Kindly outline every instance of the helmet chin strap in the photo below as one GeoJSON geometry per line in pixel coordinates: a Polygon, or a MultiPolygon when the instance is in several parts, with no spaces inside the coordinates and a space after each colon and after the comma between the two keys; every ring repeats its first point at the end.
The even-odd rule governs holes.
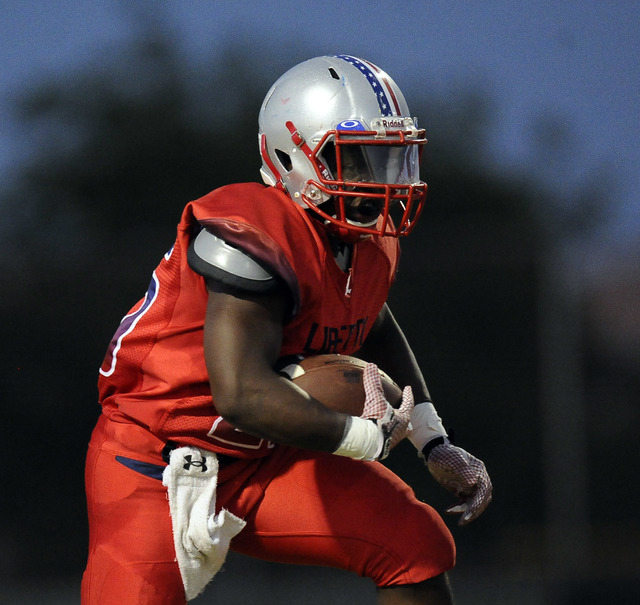
{"type": "MultiPolygon", "coordinates": [[[[367,222],[355,221],[345,216],[345,222],[351,225],[358,227],[362,227],[367,228],[375,226],[380,216],[380,212],[372,220],[367,222]]],[[[316,206],[317,207],[325,212],[333,218],[338,220],[337,212],[333,211],[333,212],[328,211],[330,207],[329,205],[331,204],[331,210],[335,209],[335,202],[334,198],[330,198],[330,199],[316,206]]],[[[325,220],[325,225],[332,225],[329,221],[325,220]]]]}
{"type": "Polygon", "coordinates": [[[374,220],[365,223],[361,222],[357,222],[349,219],[345,217],[346,222],[357,227],[371,227],[375,226],[377,222],[380,215],[377,215],[374,220]]]}
{"type": "Polygon", "coordinates": [[[324,225],[329,233],[344,243],[353,244],[363,241],[370,238],[372,234],[360,233],[324,220],[324,225]]]}

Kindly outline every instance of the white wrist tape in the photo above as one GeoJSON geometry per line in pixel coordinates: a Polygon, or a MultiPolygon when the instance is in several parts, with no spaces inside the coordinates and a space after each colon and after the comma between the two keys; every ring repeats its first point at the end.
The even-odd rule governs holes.
{"type": "Polygon", "coordinates": [[[426,402],[415,405],[412,411],[411,418],[411,430],[407,437],[413,444],[420,453],[427,443],[438,437],[446,437],[447,433],[437,412],[431,402],[426,402]]]}
{"type": "Polygon", "coordinates": [[[349,423],[346,428],[344,437],[338,447],[333,453],[334,454],[361,460],[376,460],[382,451],[384,443],[384,435],[378,426],[370,420],[354,416],[352,416],[349,423]]]}

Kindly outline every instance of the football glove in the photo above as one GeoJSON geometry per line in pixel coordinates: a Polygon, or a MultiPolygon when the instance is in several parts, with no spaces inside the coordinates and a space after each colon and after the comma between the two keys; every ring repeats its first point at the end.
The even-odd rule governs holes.
{"type": "Polygon", "coordinates": [[[341,455],[363,460],[381,460],[387,457],[392,448],[400,442],[408,433],[414,401],[411,387],[404,387],[401,404],[398,409],[394,409],[385,397],[378,369],[375,364],[367,363],[364,370],[363,379],[365,399],[362,415],[359,417],[351,416],[348,420],[343,439],[334,454],[341,455]]]}
{"type": "Polygon", "coordinates": [[[446,512],[452,514],[462,514],[458,524],[465,525],[476,519],[485,510],[492,498],[492,485],[484,464],[466,451],[453,445],[450,441],[435,408],[430,401],[414,405],[411,420],[412,428],[408,436],[437,482],[460,498],[461,502],[449,507],[446,512]]]}
{"type": "Polygon", "coordinates": [[[464,450],[451,444],[446,438],[444,443],[434,446],[426,457],[426,463],[430,472],[437,482],[460,498],[460,502],[447,508],[446,512],[450,514],[462,514],[458,525],[465,525],[476,519],[486,508],[492,499],[492,484],[486,469],[484,463],[464,450]]]}
{"type": "Polygon", "coordinates": [[[373,421],[383,434],[384,438],[383,445],[377,459],[381,460],[387,457],[389,453],[408,433],[412,410],[414,406],[414,400],[411,387],[407,386],[403,390],[401,406],[395,410],[385,397],[378,369],[375,364],[369,363],[365,367],[363,378],[364,387],[366,399],[361,417],[373,421]]]}

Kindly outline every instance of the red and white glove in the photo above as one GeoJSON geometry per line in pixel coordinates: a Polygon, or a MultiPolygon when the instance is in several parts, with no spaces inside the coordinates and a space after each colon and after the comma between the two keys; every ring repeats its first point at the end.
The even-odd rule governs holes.
{"type": "Polygon", "coordinates": [[[363,412],[360,417],[351,416],[345,429],[345,434],[339,446],[333,453],[339,455],[365,460],[381,460],[387,457],[391,449],[397,445],[408,433],[414,401],[411,386],[404,387],[401,405],[398,409],[394,409],[385,397],[378,369],[375,364],[367,363],[364,370],[363,378],[365,397],[363,412]]]}
{"type": "Polygon", "coordinates": [[[466,525],[475,519],[486,509],[492,498],[492,485],[484,463],[464,450],[450,443],[441,421],[432,403],[426,402],[414,406],[411,421],[412,429],[408,437],[417,449],[432,475],[440,485],[452,492],[459,498],[460,502],[447,508],[446,512],[452,514],[462,514],[458,525],[466,525]]]}
{"type": "Polygon", "coordinates": [[[492,483],[483,462],[462,449],[449,443],[435,446],[429,454],[427,460],[427,467],[437,482],[460,498],[460,502],[447,508],[446,512],[452,514],[462,514],[458,525],[466,525],[481,515],[492,500],[492,483]]]}

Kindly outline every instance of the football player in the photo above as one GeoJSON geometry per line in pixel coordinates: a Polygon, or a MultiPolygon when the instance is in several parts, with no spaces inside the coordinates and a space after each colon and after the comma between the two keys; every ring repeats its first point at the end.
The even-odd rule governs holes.
{"type": "Polygon", "coordinates": [[[349,570],[376,582],[379,603],[453,603],[446,574],[455,564],[455,546],[451,535],[437,511],[416,499],[411,488],[379,462],[406,436],[435,478],[459,498],[451,509],[464,525],[480,515],[491,499],[491,483],[482,462],[449,442],[412,350],[385,301],[398,268],[399,238],[413,231],[428,190],[418,175],[421,150],[426,140],[395,81],[375,64],[349,55],[315,57],[290,69],[269,89],[259,114],[259,145],[264,183],[228,184],[185,206],[176,239],[152,275],[146,295],[126,314],[111,342],[99,373],[99,396],[102,412],[91,439],[85,470],[90,528],[89,558],[82,584],[82,604],[179,604],[198,596],[222,564],[228,549],[269,561],[328,566],[349,570]],[[326,408],[276,371],[277,361],[287,355],[353,354],[369,362],[364,375],[366,402],[362,417],[349,416],[326,408]],[[393,409],[381,390],[377,366],[405,387],[401,408],[393,409]]]}

